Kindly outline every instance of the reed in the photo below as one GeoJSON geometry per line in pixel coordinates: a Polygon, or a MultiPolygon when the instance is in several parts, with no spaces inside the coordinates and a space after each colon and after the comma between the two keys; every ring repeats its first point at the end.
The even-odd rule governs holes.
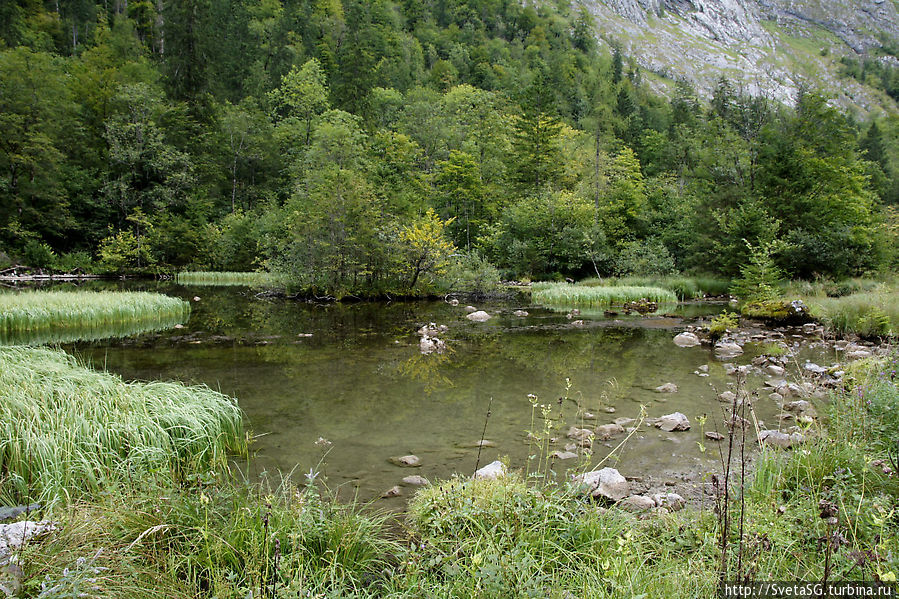
{"type": "Polygon", "coordinates": [[[88,331],[128,326],[174,325],[187,319],[190,313],[189,303],[179,299],[155,293],[141,292],[42,291],[23,291],[0,294],[0,340],[21,341],[21,334],[28,333],[57,332],[68,330],[88,331]]]}
{"type": "Polygon", "coordinates": [[[532,286],[532,297],[535,302],[551,306],[592,307],[603,307],[645,299],[660,303],[677,303],[677,296],[671,290],[654,287],[632,286],[595,287],[562,283],[537,283],[532,286]]]}
{"type": "Polygon", "coordinates": [[[272,286],[277,284],[279,280],[275,274],[268,272],[235,272],[187,271],[176,274],[176,282],[183,285],[208,286],[272,286]]]}
{"type": "Polygon", "coordinates": [[[10,347],[0,349],[0,466],[0,503],[31,501],[47,502],[90,495],[153,477],[170,483],[223,466],[229,453],[246,451],[241,412],[233,399],[205,387],[190,387],[175,383],[126,383],[116,375],[89,370],[63,351],[40,348],[10,347]]]}
{"type": "Polygon", "coordinates": [[[629,276],[631,277],[611,277],[602,279],[592,278],[579,282],[578,285],[597,287],[630,286],[651,287],[658,287],[673,291],[680,300],[694,299],[709,296],[718,296],[727,294],[731,284],[731,280],[709,277],[665,276],[645,277],[629,276]]]}

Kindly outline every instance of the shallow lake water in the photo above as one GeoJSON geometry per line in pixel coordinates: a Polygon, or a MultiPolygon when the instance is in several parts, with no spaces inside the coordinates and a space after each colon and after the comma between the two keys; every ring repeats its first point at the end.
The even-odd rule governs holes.
{"type": "MultiPolygon", "coordinates": [[[[168,380],[204,384],[238,398],[254,436],[251,477],[263,471],[292,472],[299,483],[310,468],[343,498],[373,499],[412,473],[432,480],[473,473],[476,467],[503,457],[513,468],[534,470],[534,449],[527,432],[543,430],[539,407],[532,408],[532,400],[551,407],[551,436],[558,439],[549,450],[563,450],[569,426],[590,428],[624,417],[658,417],[678,410],[694,423],[690,431],[665,433],[644,424],[605,462],[629,476],[694,480],[703,472],[715,469],[719,457],[715,443],[704,439],[703,430],[722,430],[724,405],[715,398],[735,383],[708,347],[678,348],[671,340],[686,324],[723,311],[721,304],[683,304],[671,308],[668,315],[605,317],[600,313],[581,315],[582,327],[564,313],[532,305],[527,294],[509,300],[476,304],[494,316],[485,324],[466,320],[465,302],[455,307],[443,301],[341,304],[316,304],[256,298],[244,287],[188,287],[165,283],[131,283],[127,287],[158,291],[192,300],[192,316],[183,328],[116,339],[68,344],[65,349],[127,379],[168,380]],[[416,330],[430,321],[448,327],[445,353],[421,354],[416,330]],[[420,456],[421,467],[405,468],[392,464],[389,458],[408,454],[420,456]],[[668,382],[678,385],[677,393],[656,393],[654,388],[668,382]],[[485,428],[491,447],[477,448],[485,428]],[[513,316],[514,309],[527,309],[528,317],[513,316]],[[707,378],[697,374],[702,365],[709,365],[707,378]],[[704,414],[708,420],[703,428],[698,421],[704,414]]],[[[593,456],[580,460],[555,461],[552,468],[561,478],[567,469],[599,463],[621,440],[595,443],[593,456]]],[[[765,395],[755,404],[758,418],[775,420],[777,406],[765,395]]],[[[747,343],[746,353],[732,362],[745,365],[761,349],[747,343]]],[[[750,389],[762,386],[761,375],[749,375],[750,389]]],[[[388,505],[403,503],[401,498],[384,501],[388,505]]]]}

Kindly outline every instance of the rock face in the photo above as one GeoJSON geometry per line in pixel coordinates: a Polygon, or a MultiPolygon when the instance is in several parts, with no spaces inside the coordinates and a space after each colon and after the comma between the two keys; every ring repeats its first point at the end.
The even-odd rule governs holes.
{"type": "Polygon", "coordinates": [[[674,337],[673,341],[677,346],[686,348],[689,347],[693,347],[701,344],[699,339],[694,333],[688,332],[684,332],[679,334],[674,337]]]}
{"type": "Polygon", "coordinates": [[[665,432],[680,431],[685,431],[690,429],[691,425],[687,417],[683,414],[679,412],[674,412],[674,413],[663,416],[656,421],[655,427],[665,432]]]}
{"type": "Polygon", "coordinates": [[[469,313],[466,317],[470,320],[476,322],[485,322],[491,318],[491,317],[488,313],[484,311],[479,310],[474,312],[469,313]]]}
{"type": "Polygon", "coordinates": [[[479,469],[475,472],[474,479],[491,480],[505,476],[506,472],[506,467],[501,461],[497,460],[479,469]]]}
{"type": "Polygon", "coordinates": [[[899,5],[889,0],[689,0],[589,0],[585,3],[594,16],[599,34],[613,37],[622,44],[624,53],[635,58],[641,67],[672,80],[684,79],[694,84],[700,96],[710,97],[720,76],[726,75],[735,89],[742,88],[755,95],[764,93],[782,102],[791,102],[803,80],[813,73],[816,83],[836,96],[836,101],[843,106],[857,106],[867,110],[883,103],[871,89],[851,79],[839,79],[839,58],[844,55],[852,57],[878,48],[884,44],[877,37],[899,38],[899,5]]]}
{"type": "Polygon", "coordinates": [[[574,482],[595,498],[601,497],[615,501],[619,501],[628,495],[630,491],[630,486],[627,480],[615,468],[603,468],[603,469],[586,473],[575,477],[574,482]]]}

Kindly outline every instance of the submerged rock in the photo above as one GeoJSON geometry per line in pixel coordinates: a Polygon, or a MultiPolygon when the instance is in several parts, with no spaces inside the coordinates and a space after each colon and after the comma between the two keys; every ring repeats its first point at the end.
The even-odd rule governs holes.
{"type": "Polygon", "coordinates": [[[393,457],[388,460],[396,465],[404,467],[417,467],[421,465],[421,461],[419,457],[414,455],[408,455],[397,457],[393,457]]]}
{"type": "Polygon", "coordinates": [[[596,499],[601,497],[615,501],[619,501],[628,495],[630,490],[630,486],[627,480],[620,473],[617,469],[607,467],[600,470],[590,472],[574,477],[573,481],[596,499]]]}
{"type": "Polygon", "coordinates": [[[497,460],[477,470],[474,475],[474,479],[489,480],[496,479],[506,475],[506,466],[501,461],[497,460]]]}
{"type": "Polygon", "coordinates": [[[551,455],[552,457],[559,460],[563,460],[574,459],[578,457],[577,453],[570,451],[560,451],[556,450],[551,455]]]}
{"type": "Polygon", "coordinates": [[[697,346],[701,343],[699,339],[694,333],[690,332],[682,332],[674,337],[673,341],[677,346],[686,348],[691,347],[697,346]]]}
{"type": "Polygon", "coordinates": [[[654,389],[655,392],[660,393],[677,393],[678,389],[677,385],[669,382],[659,386],[654,389]]]}

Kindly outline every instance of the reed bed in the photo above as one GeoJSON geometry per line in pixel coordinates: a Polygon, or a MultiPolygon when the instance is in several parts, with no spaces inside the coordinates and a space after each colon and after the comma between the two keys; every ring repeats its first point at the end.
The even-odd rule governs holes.
{"type": "Polygon", "coordinates": [[[830,330],[839,335],[854,333],[867,338],[884,337],[895,337],[899,332],[899,291],[884,291],[854,293],[843,297],[809,297],[803,298],[810,308],[812,315],[823,322],[830,330]]]}
{"type": "Polygon", "coordinates": [[[200,271],[187,271],[176,274],[176,282],[183,285],[210,286],[272,286],[278,283],[278,277],[271,272],[222,272],[200,271]]]}
{"type": "Polygon", "coordinates": [[[10,347],[0,349],[0,468],[0,502],[47,501],[92,496],[102,491],[130,484],[140,484],[149,477],[172,483],[197,474],[208,472],[224,464],[229,454],[246,452],[241,412],[233,399],[202,386],[191,387],[175,383],[127,383],[117,376],[88,369],[63,351],[40,348],[10,347]]]}
{"type": "Polygon", "coordinates": [[[660,303],[677,303],[677,297],[673,291],[657,287],[635,286],[623,286],[607,287],[575,285],[564,283],[537,283],[532,286],[532,297],[535,302],[551,306],[592,307],[602,307],[621,304],[642,299],[660,303]]]}
{"type": "Polygon", "coordinates": [[[0,294],[0,338],[13,337],[27,332],[34,333],[70,329],[84,331],[129,325],[177,324],[187,319],[190,313],[190,304],[180,299],[155,293],[141,292],[42,291],[24,291],[0,294]]]}
{"type": "Polygon", "coordinates": [[[628,277],[590,278],[577,283],[580,285],[594,287],[633,286],[646,287],[658,287],[673,291],[677,296],[679,300],[695,299],[710,296],[726,295],[731,284],[731,280],[709,277],[664,276],[644,277],[630,276],[628,277]]]}

